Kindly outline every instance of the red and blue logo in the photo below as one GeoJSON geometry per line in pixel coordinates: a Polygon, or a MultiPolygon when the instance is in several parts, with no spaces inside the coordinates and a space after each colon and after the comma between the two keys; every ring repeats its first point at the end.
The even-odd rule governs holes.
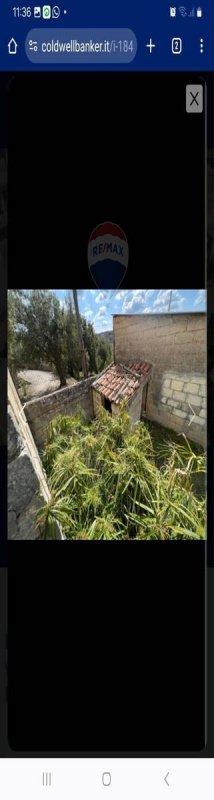
{"type": "Polygon", "coordinates": [[[119,287],[125,275],[128,265],[129,251],[127,238],[122,228],[116,224],[108,221],[101,224],[97,225],[91,234],[88,245],[88,261],[89,269],[95,284],[99,289],[115,288],[119,287]]]}

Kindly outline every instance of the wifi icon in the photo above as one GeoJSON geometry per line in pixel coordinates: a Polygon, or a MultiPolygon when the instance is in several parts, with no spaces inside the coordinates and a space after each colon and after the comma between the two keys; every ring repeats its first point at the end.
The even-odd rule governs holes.
{"type": "Polygon", "coordinates": [[[187,15],[187,11],[185,7],[181,6],[179,7],[179,11],[182,17],[186,17],[187,15]]]}

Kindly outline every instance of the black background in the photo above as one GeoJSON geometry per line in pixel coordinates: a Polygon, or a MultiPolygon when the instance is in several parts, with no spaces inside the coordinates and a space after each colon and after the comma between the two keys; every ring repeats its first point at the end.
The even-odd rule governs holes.
{"type": "MultiPolygon", "coordinates": [[[[205,543],[186,542],[94,542],[86,546],[84,542],[8,542],[9,576],[9,744],[16,751],[130,752],[151,751],[200,751],[205,743],[205,543]]],[[[16,76],[10,82],[7,96],[9,129],[9,287],[94,288],[87,266],[87,242],[92,229],[100,222],[109,219],[123,226],[129,242],[130,263],[122,288],[203,288],[205,281],[205,203],[204,182],[205,146],[204,115],[187,115],[185,109],[185,85],[202,80],[188,75],[98,74],[16,76]]]]}
{"type": "Polygon", "coordinates": [[[87,264],[87,246],[90,233],[98,223],[109,219],[122,226],[127,236],[130,254],[129,267],[123,284],[123,288],[169,288],[202,288],[205,284],[205,128],[204,115],[186,114],[186,83],[196,82],[196,77],[181,75],[151,75],[127,73],[77,73],[68,75],[22,75],[11,80],[8,96],[9,126],[9,180],[11,188],[9,195],[9,218],[12,228],[9,243],[9,286],[14,287],[14,281],[25,288],[49,288],[57,283],[57,287],[94,288],[87,264]]]}

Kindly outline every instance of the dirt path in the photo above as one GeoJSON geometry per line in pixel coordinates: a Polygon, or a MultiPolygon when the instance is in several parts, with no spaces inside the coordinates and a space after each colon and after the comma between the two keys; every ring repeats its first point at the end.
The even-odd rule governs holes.
{"type": "MultiPolygon", "coordinates": [[[[60,382],[54,373],[48,371],[34,370],[23,370],[18,373],[20,378],[25,384],[25,390],[24,394],[26,395],[25,400],[35,399],[37,398],[55,391],[60,388],[60,382]]],[[[67,385],[72,385],[76,383],[76,380],[73,378],[67,378],[67,385]]],[[[20,392],[23,394],[23,391],[20,392]]]]}

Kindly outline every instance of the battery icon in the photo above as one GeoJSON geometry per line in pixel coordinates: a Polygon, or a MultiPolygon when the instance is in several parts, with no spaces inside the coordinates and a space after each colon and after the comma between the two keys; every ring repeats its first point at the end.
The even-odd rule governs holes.
{"type": "Polygon", "coordinates": [[[198,18],[201,18],[202,16],[202,8],[200,7],[198,7],[196,11],[196,14],[198,18]]]}

